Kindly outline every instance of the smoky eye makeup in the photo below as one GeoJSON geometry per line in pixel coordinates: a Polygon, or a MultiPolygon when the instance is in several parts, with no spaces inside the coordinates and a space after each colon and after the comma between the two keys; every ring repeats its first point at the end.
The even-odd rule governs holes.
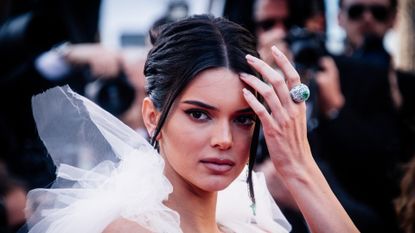
{"type": "Polygon", "coordinates": [[[200,122],[204,122],[211,119],[207,111],[200,109],[195,108],[192,108],[184,110],[185,114],[189,116],[192,120],[200,122]]]}
{"type": "Polygon", "coordinates": [[[242,114],[235,117],[234,122],[238,124],[238,125],[245,126],[251,126],[255,123],[256,119],[256,117],[254,113],[250,113],[252,114],[242,114]]]}

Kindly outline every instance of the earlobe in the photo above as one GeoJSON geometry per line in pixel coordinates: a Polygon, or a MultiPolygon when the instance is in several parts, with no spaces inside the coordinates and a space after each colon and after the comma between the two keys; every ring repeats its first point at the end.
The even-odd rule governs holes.
{"type": "MultiPolygon", "coordinates": [[[[151,137],[155,131],[157,126],[160,113],[154,105],[152,101],[149,97],[145,97],[143,101],[142,108],[142,115],[144,123],[148,133],[151,137]]],[[[157,141],[160,137],[160,133],[157,138],[157,141]]]]}
{"type": "Polygon", "coordinates": [[[344,28],[343,17],[345,17],[341,14],[344,14],[340,11],[342,11],[340,8],[337,16],[338,23],[340,27],[344,28]]]}

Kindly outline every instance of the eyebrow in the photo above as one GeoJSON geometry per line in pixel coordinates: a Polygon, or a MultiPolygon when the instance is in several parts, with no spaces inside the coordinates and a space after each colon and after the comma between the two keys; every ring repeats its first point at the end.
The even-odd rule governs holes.
{"type": "Polygon", "coordinates": [[[215,107],[208,104],[204,103],[200,101],[192,100],[186,100],[182,102],[188,104],[189,104],[197,106],[208,109],[217,111],[219,110],[215,107]]]}
{"type": "MultiPolygon", "coordinates": [[[[218,108],[215,107],[197,100],[186,100],[182,102],[188,104],[189,104],[197,106],[211,110],[218,111],[218,108]]],[[[238,113],[246,113],[255,112],[251,109],[253,108],[248,107],[248,108],[241,109],[236,111],[238,113]]]]}
{"type": "Polygon", "coordinates": [[[249,107],[248,108],[242,109],[237,111],[237,113],[254,113],[253,109],[249,107]]]}

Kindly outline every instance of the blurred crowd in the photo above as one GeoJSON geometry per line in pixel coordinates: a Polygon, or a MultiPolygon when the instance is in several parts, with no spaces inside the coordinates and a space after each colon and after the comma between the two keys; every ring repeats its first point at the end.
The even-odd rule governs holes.
{"type": "MultiPolygon", "coordinates": [[[[334,192],[361,232],[415,232],[415,96],[412,88],[415,84],[415,70],[401,70],[396,67],[396,52],[385,47],[386,34],[396,32],[396,21],[402,1],[394,0],[248,0],[244,1],[223,0],[219,1],[203,1],[206,5],[203,12],[223,16],[244,26],[256,36],[261,58],[278,70],[272,59],[269,48],[275,44],[289,57],[301,76],[302,82],[308,84],[312,94],[307,103],[307,123],[310,143],[316,160],[334,192]],[[328,50],[328,20],[336,20],[345,33],[341,52],[328,50]],[[332,3],[336,1],[337,19],[328,18],[328,9],[332,9],[332,3]]],[[[143,70],[146,54],[150,47],[147,36],[130,34],[122,36],[124,46],[112,47],[104,44],[99,25],[108,10],[102,10],[105,1],[95,0],[84,1],[78,0],[8,0],[0,2],[0,208],[0,232],[24,231],[25,215],[25,194],[33,188],[47,188],[55,178],[55,168],[37,133],[31,110],[31,97],[56,85],[68,85],[77,92],[87,97],[120,119],[143,136],[147,137],[141,118],[141,101],[145,95],[143,70]]],[[[299,211],[268,158],[265,143],[262,138],[258,152],[256,170],[264,172],[271,193],[293,227],[293,232],[309,232],[299,211]]],[[[190,7],[192,1],[178,0],[166,0],[160,7],[160,14],[153,20],[152,25],[161,25],[194,13],[190,7]]],[[[133,7],[138,7],[137,12],[146,11],[146,1],[137,0],[133,7]]],[[[77,154],[80,163],[84,163],[79,148],[61,148],[72,150],[77,154]]],[[[394,37],[393,43],[397,44],[400,37],[394,37]]],[[[128,4],[133,1],[120,1],[119,4],[128,4]]]]}

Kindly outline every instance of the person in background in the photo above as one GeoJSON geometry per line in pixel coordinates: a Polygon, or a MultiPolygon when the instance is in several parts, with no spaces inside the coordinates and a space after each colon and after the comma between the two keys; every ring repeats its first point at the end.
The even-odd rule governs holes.
{"type": "MultiPolygon", "coordinates": [[[[53,86],[67,84],[80,93],[84,93],[88,83],[100,83],[102,87],[114,87],[113,83],[121,83],[123,93],[131,93],[128,97],[132,102],[134,95],[134,90],[127,83],[123,70],[123,56],[117,51],[104,47],[99,43],[98,24],[100,1],[60,1],[43,0],[39,1],[5,1],[0,24],[0,83],[1,127],[5,129],[0,132],[2,138],[6,139],[7,143],[2,144],[3,153],[2,157],[8,169],[13,176],[26,182],[29,189],[48,186],[54,179],[54,168],[37,134],[31,110],[31,96],[53,86]]],[[[123,106],[111,104],[107,88],[94,97],[116,115],[120,114],[129,107],[128,101],[123,101],[123,106]]]]}
{"type": "MultiPolygon", "coordinates": [[[[357,225],[362,232],[376,232],[386,228],[392,232],[397,232],[396,217],[393,213],[392,201],[397,192],[397,177],[396,170],[397,160],[401,155],[400,148],[399,121],[396,110],[391,97],[391,86],[388,79],[389,67],[384,65],[388,59],[383,48],[378,51],[376,43],[372,43],[376,35],[383,37],[388,28],[393,24],[397,2],[391,1],[390,5],[385,1],[377,1],[370,3],[366,1],[340,1],[341,11],[339,15],[340,23],[347,28],[346,32],[351,34],[346,40],[348,47],[344,56],[318,57],[317,69],[313,68],[311,74],[299,70],[304,82],[312,80],[315,94],[307,103],[307,109],[310,113],[309,124],[309,138],[315,159],[326,176],[334,192],[357,225]],[[360,18],[355,15],[348,19],[350,11],[355,12],[354,4],[358,6],[357,10],[361,10],[360,18]],[[358,33],[365,40],[370,40],[370,43],[363,43],[363,39],[359,39],[358,33]],[[376,13],[378,18],[371,17],[372,12],[376,13]],[[350,170],[356,171],[350,175],[350,170]],[[377,136],[373,137],[374,131],[377,136]]],[[[296,209],[288,192],[284,191],[282,182],[278,182],[278,172],[266,164],[258,169],[264,169],[272,193],[281,204],[285,203],[291,209],[296,209]]],[[[297,22],[290,13],[286,14],[287,4],[282,1],[257,1],[257,7],[263,5],[265,9],[256,8],[258,13],[270,11],[275,15],[287,15],[292,16],[290,22],[297,22]]],[[[279,35],[284,35],[292,36],[292,30],[284,31],[284,24],[279,24],[279,33],[273,33],[274,37],[279,39],[270,43],[277,43],[284,42],[279,35]]],[[[288,52],[294,53],[291,57],[293,64],[299,63],[295,49],[287,44],[288,52]]],[[[259,44],[261,47],[261,36],[265,34],[259,29],[259,44]]],[[[312,31],[322,27],[309,26],[308,31],[312,31]]],[[[315,42],[315,37],[310,39],[303,42],[315,42]]],[[[292,5],[288,8],[293,12],[296,7],[292,5]]],[[[307,28],[307,22],[300,25],[307,28]]],[[[269,24],[278,27],[277,23],[269,24]]]]}
{"type": "Polygon", "coordinates": [[[339,5],[339,13],[338,18],[339,24],[346,32],[344,53],[333,57],[338,70],[340,91],[344,98],[344,103],[330,110],[331,114],[319,117],[319,126],[316,130],[319,139],[321,155],[331,168],[338,181],[348,198],[358,205],[349,212],[352,217],[362,232],[400,232],[393,206],[393,201],[399,193],[398,185],[399,175],[398,165],[403,154],[401,127],[399,115],[399,104],[395,97],[398,90],[396,83],[390,74],[394,72],[391,58],[383,45],[383,40],[386,33],[393,25],[395,21],[397,5],[397,0],[340,0],[339,5]]]}

